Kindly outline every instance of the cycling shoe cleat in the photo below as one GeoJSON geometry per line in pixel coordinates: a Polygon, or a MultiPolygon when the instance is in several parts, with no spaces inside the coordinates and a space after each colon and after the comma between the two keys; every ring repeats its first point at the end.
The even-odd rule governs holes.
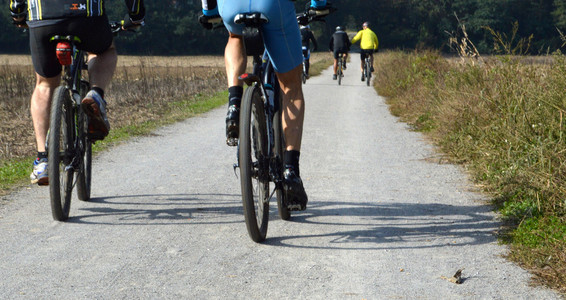
{"type": "Polygon", "coordinates": [[[95,139],[104,139],[108,135],[110,128],[109,122],[107,118],[106,109],[106,102],[95,90],[90,90],[80,104],[89,118],[89,136],[95,139]]]}
{"type": "Polygon", "coordinates": [[[33,165],[33,170],[30,176],[31,183],[41,185],[39,186],[49,185],[48,168],[48,162],[46,158],[41,158],[43,159],[38,159],[34,160],[33,165]]]}
{"type": "Polygon", "coordinates": [[[291,166],[286,166],[283,174],[284,178],[284,190],[286,194],[286,205],[289,211],[302,211],[306,210],[308,199],[306,192],[305,192],[301,178],[299,177],[298,170],[291,166]]]}
{"type": "Polygon", "coordinates": [[[236,146],[238,142],[239,128],[239,116],[240,110],[238,106],[234,105],[230,105],[227,112],[226,121],[226,129],[227,145],[232,146],[236,146]]]}

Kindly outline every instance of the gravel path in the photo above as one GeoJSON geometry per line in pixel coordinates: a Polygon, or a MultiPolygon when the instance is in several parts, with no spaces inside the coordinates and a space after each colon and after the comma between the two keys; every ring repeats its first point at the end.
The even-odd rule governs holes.
{"type": "Polygon", "coordinates": [[[550,290],[529,285],[530,274],[502,258],[508,250],[498,243],[494,235],[500,225],[483,197],[476,192],[459,167],[440,163],[441,159],[418,133],[412,132],[389,113],[383,99],[359,80],[359,58],[354,54],[341,87],[333,80],[328,70],[306,83],[307,112],[301,161],[301,171],[310,200],[307,211],[294,214],[291,221],[280,221],[273,203],[267,242],[258,245],[249,239],[243,219],[238,180],[231,168],[236,159],[235,149],[224,145],[224,107],[156,131],[153,135],[134,139],[99,155],[94,162],[93,200],[89,202],[73,201],[70,221],[64,223],[51,221],[48,189],[35,186],[17,191],[3,199],[0,214],[0,298],[72,299],[417,299],[560,299],[559,295],[550,290]],[[452,276],[458,269],[462,269],[463,284],[455,284],[443,278],[452,276]]]}

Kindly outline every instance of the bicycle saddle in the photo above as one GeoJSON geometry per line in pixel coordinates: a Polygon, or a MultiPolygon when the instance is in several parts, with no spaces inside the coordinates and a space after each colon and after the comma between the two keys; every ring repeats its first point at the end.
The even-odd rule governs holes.
{"type": "Polygon", "coordinates": [[[263,14],[261,13],[243,13],[241,14],[237,14],[234,18],[234,23],[237,24],[244,24],[245,26],[252,27],[257,27],[261,26],[261,25],[269,22],[268,18],[263,14]]]}

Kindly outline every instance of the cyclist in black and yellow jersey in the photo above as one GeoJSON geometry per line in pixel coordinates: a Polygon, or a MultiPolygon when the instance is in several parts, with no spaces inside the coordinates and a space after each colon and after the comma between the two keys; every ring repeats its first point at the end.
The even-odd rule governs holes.
{"type": "Polygon", "coordinates": [[[378,39],[376,35],[369,27],[369,22],[364,22],[362,26],[363,29],[357,33],[355,37],[352,39],[351,43],[354,44],[361,40],[360,45],[361,50],[360,54],[361,60],[361,69],[362,75],[361,80],[364,81],[364,74],[363,76],[364,68],[364,61],[366,56],[369,55],[371,62],[371,72],[374,72],[373,61],[373,53],[377,51],[379,44],[378,39]]]}
{"type": "MultiPolygon", "coordinates": [[[[70,35],[78,37],[80,41],[77,47],[89,52],[88,72],[91,89],[82,101],[82,105],[90,118],[89,130],[96,132],[101,136],[106,136],[110,128],[106,114],[106,103],[104,99],[104,90],[111,80],[117,63],[117,55],[113,43],[113,37],[105,11],[104,0],[95,1],[91,0],[51,0],[47,1],[35,0],[10,0],[10,9],[14,24],[20,27],[29,27],[30,45],[32,60],[36,74],[36,85],[31,98],[31,114],[33,122],[37,146],[38,155],[33,164],[33,171],[30,177],[32,182],[41,185],[48,185],[46,142],[46,138],[49,125],[51,96],[60,83],[62,68],[57,59],[55,46],[49,41],[53,35],[70,35]]],[[[125,21],[124,28],[144,25],[145,9],[143,0],[124,0],[128,8],[128,16],[125,21]]]]}

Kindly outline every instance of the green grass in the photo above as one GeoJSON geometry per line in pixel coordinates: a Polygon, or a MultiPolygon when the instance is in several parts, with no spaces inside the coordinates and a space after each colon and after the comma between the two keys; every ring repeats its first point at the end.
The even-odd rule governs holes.
{"type": "Polygon", "coordinates": [[[15,186],[21,185],[28,177],[31,170],[31,163],[33,158],[29,157],[30,158],[24,158],[14,159],[3,162],[0,166],[0,195],[6,192],[15,186]]]}
{"type": "Polygon", "coordinates": [[[509,229],[503,237],[511,246],[512,252],[510,257],[535,273],[544,283],[566,293],[566,162],[566,66],[566,59],[562,54],[553,55],[551,64],[532,63],[519,57],[505,56],[477,60],[467,59],[447,59],[435,52],[406,53],[402,51],[378,54],[376,61],[378,68],[375,84],[380,94],[386,96],[392,112],[406,122],[425,134],[454,162],[464,164],[475,181],[493,201],[509,229]]]}

